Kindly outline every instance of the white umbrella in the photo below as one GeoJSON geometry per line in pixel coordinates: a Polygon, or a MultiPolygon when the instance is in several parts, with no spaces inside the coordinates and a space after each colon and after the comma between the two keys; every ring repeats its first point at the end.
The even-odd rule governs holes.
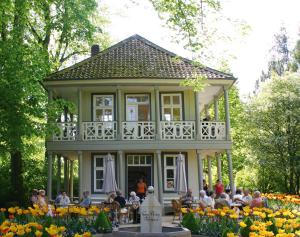
{"type": "Polygon", "coordinates": [[[115,167],[114,160],[110,153],[109,152],[105,160],[105,170],[104,174],[103,191],[106,193],[116,192],[118,188],[117,187],[115,176],[115,167]]]}
{"type": "Polygon", "coordinates": [[[175,183],[175,191],[180,194],[181,193],[186,193],[187,191],[186,173],[185,168],[184,160],[184,156],[180,153],[181,154],[178,154],[176,161],[176,166],[175,183]]]}

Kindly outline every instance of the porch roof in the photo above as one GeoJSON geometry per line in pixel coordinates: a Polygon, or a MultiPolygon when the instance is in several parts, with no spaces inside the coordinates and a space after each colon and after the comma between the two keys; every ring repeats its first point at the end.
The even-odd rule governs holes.
{"type": "Polygon", "coordinates": [[[231,74],[224,73],[205,66],[196,64],[190,60],[180,57],[173,53],[157,45],[138,35],[134,35],[102,51],[97,54],[71,66],[62,70],[49,75],[46,79],[46,81],[60,80],[69,80],[110,79],[124,79],[128,78],[151,79],[180,79],[193,78],[197,75],[202,75],[209,79],[236,80],[231,74]]]}

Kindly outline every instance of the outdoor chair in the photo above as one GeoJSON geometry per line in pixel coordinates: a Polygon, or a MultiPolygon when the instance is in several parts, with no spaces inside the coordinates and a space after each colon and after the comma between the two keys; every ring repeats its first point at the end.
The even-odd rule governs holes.
{"type": "Polygon", "coordinates": [[[179,220],[181,219],[181,211],[182,205],[180,201],[178,200],[173,199],[172,201],[171,199],[172,208],[174,212],[173,218],[173,222],[175,219],[177,215],[179,220]]]}

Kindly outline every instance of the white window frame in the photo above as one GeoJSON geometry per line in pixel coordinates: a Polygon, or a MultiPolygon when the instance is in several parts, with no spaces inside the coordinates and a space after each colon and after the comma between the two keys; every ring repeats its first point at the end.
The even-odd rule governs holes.
{"type": "Polygon", "coordinates": [[[164,109],[166,108],[171,109],[171,117],[170,121],[175,121],[174,120],[173,109],[178,108],[180,109],[180,120],[178,121],[182,121],[183,119],[183,112],[182,93],[163,93],[161,94],[161,98],[162,112],[161,110],[162,116],[162,120],[165,121],[169,121],[165,119],[164,109]],[[173,104],[173,97],[175,96],[179,96],[179,98],[180,104],[176,105],[173,104]],[[169,96],[170,98],[170,103],[169,105],[165,105],[164,102],[164,97],[166,97],[169,96]]]}
{"type": "MultiPolygon", "coordinates": [[[[164,191],[171,192],[169,191],[174,192],[175,190],[175,186],[176,168],[176,161],[178,154],[171,154],[165,153],[163,156],[163,160],[164,168],[163,173],[164,171],[164,191]],[[172,188],[168,188],[167,171],[168,170],[173,170],[174,174],[174,182],[173,180],[174,187],[172,188]],[[173,166],[167,166],[167,157],[172,157],[174,161],[173,166]]],[[[185,156],[186,155],[182,154],[184,157],[183,161],[185,167],[185,156]]]]}
{"type": "MultiPolygon", "coordinates": [[[[152,161],[153,163],[152,159],[152,155],[146,154],[128,154],[127,157],[127,166],[148,166],[152,167],[152,161]],[[138,156],[139,161],[138,164],[135,164],[134,159],[135,156],[138,156]],[[151,163],[149,164],[147,164],[147,156],[150,156],[151,158],[150,157],[151,163]],[[145,157],[145,159],[146,163],[141,163],[141,157],[145,157]],[[130,165],[129,162],[128,163],[130,157],[132,157],[133,161],[132,165],[131,163],[130,165]]],[[[152,169],[151,167],[151,171],[152,173],[152,169]]]]}
{"type": "MultiPolygon", "coordinates": [[[[114,109],[115,105],[114,96],[113,94],[97,94],[93,95],[93,120],[96,121],[101,121],[96,118],[96,110],[99,109],[103,110],[107,109],[111,109],[112,111],[112,119],[106,121],[114,121],[115,112],[114,109]],[[103,102],[106,97],[110,97],[112,100],[112,105],[108,106],[103,105],[105,104],[98,106],[96,106],[96,99],[100,97],[104,98],[103,99],[103,102]]],[[[102,122],[106,122],[105,120],[102,122]]]]}
{"type": "Polygon", "coordinates": [[[97,189],[96,182],[98,180],[103,180],[104,182],[104,178],[105,174],[104,175],[105,169],[105,159],[107,155],[103,154],[98,154],[100,155],[95,155],[93,156],[94,166],[93,164],[94,170],[94,181],[93,179],[94,185],[94,192],[103,192],[103,186],[102,189],[97,189]],[[102,158],[103,160],[103,167],[96,167],[96,161],[98,158],[102,158]],[[97,179],[96,176],[96,171],[99,171],[97,170],[103,171],[103,178],[101,179],[97,179]]]}
{"type": "MultiPolygon", "coordinates": [[[[150,95],[146,93],[142,94],[126,94],[125,101],[126,99],[126,121],[138,121],[138,119],[136,120],[129,120],[128,111],[128,107],[133,106],[136,108],[136,112],[138,113],[138,104],[139,105],[148,105],[149,107],[149,113],[148,117],[146,121],[150,121],[151,111],[150,95]],[[128,102],[128,97],[136,97],[134,96],[138,97],[147,96],[148,98],[148,102],[128,102]]],[[[137,113],[137,118],[138,116],[138,114],[137,113]]]]}

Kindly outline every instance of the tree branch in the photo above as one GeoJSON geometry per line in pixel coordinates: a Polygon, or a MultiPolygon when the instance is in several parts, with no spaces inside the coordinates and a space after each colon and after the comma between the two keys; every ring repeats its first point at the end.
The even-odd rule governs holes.
{"type": "Polygon", "coordinates": [[[63,63],[64,62],[73,56],[79,54],[87,53],[89,51],[85,50],[81,50],[83,51],[75,51],[71,53],[65,57],[64,57],[60,59],[60,63],[63,63]]]}

